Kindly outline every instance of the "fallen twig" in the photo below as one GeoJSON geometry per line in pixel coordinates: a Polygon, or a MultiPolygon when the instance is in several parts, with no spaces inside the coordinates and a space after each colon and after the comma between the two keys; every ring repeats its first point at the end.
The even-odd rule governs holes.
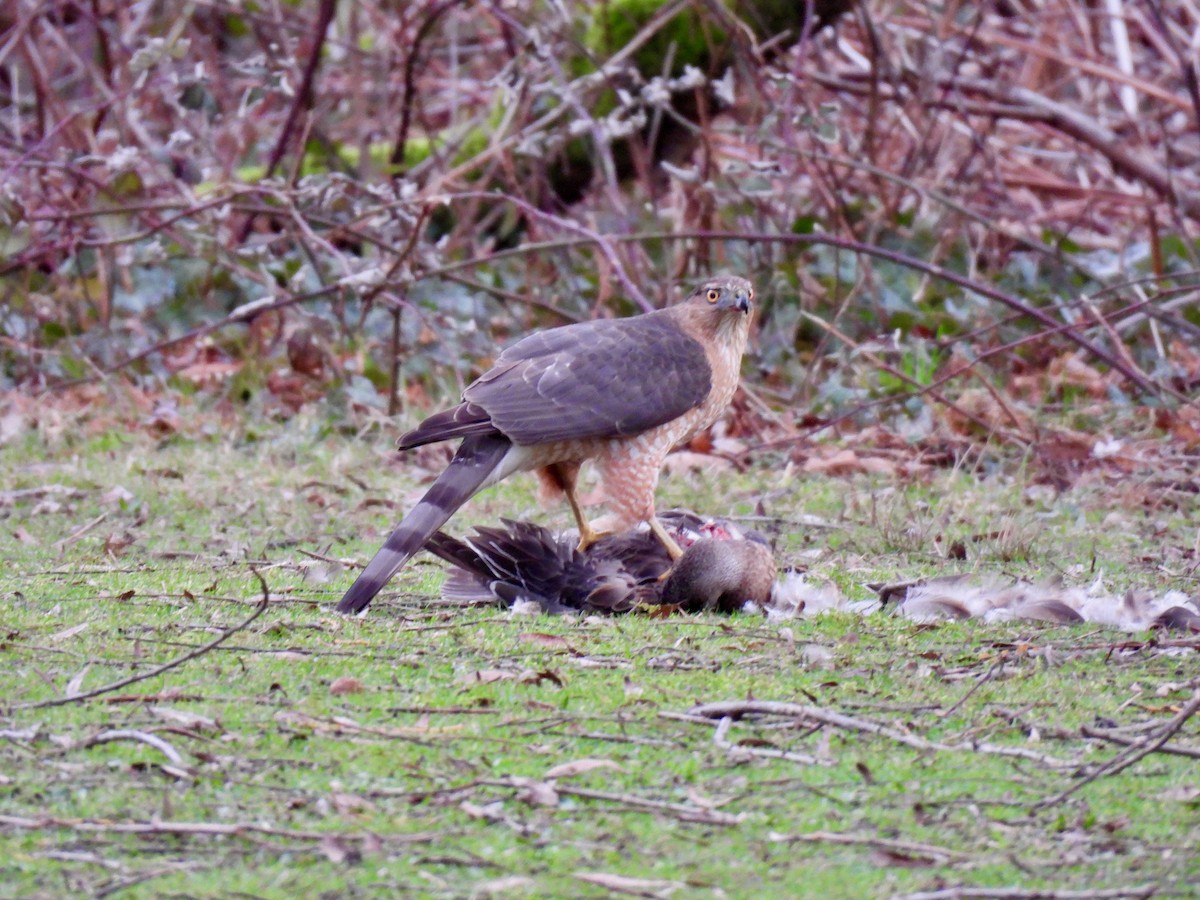
{"type": "Polygon", "coordinates": [[[1158,885],[1145,884],[1126,888],[1074,890],[1035,889],[987,887],[956,887],[905,894],[893,895],[892,900],[1120,900],[1152,897],[1158,890],[1158,885]]]}
{"type": "Polygon", "coordinates": [[[254,834],[301,841],[319,841],[334,837],[340,840],[367,842],[380,841],[405,844],[428,843],[447,838],[446,832],[431,833],[421,832],[407,834],[379,835],[367,832],[357,833],[295,830],[248,823],[184,822],[157,821],[153,822],[116,822],[61,818],[51,816],[33,817],[0,814],[0,827],[34,830],[60,828],[83,832],[119,834],[160,835],[244,836],[254,834]]]}
{"type": "MultiPolygon", "coordinates": [[[[1140,740],[1125,736],[1122,732],[1132,733],[1154,731],[1161,727],[1159,723],[1153,722],[1110,728],[1098,728],[1086,725],[1080,726],[1078,730],[1051,726],[1044,723],[1031,722],[1024,717],[1024,713],[1002,707],[993,710],[993,715],[1020,725],[1028,731],[1035,730],[1044,737],[1070,741],[1082,738],[1101,740],[1124,747],[1128,747],[1140,744],[1140,740]]],[[[1195,759],[1200,759],[1200,748],[1163,743],[1158,749],[1159,753],[1195,759]]]]}
{"type": "Polygon", "coordinates": [[[81,526],[62,539],[55,543],[55,547],[60,551],[69,545],[80,539],[85,534],[100,524],[107,518],[108,513],[104,512],[90,521],[81,526]]]}
{"type": "Polygon", "coordinates": [[[865,846],[880,850],[941,858],[948,861],[969,859],[968,854],[941,846],[900,840],[823,831],[815,831],[795,834],[773,836],[770,840],[781,843],[827,843],[856,846],[865,846]]]}
{"type": "Polygon", "coordinates": [[[1006,655],[1002,653],[996,661],[955,703],[943,711],[934,712],[934,715],[943,719],[948,717],[956,711],[985,684],[991,680],[1002,668],[1007,659],[1006,655]]]}
{"type": "Polygon", "coordinates": [[[269,591],[265,580],[256,570],[252,570],[260,582],[262,589],[262,598],[252,614],[240,623],[225,631],[214,640],[161,666],[140,674],[116,681],[82,693],[49,700],[18,704],[9,707],[9,711],[48,708],[83,701],[160,675],[209,652],[237,633],[245,629],[259,617],[267,608],[269,601],[269,591]]]}
{"type": "MultiPolygon", "coordinates": [[[[566,786],[556,782],[552,788],[557,794],[603,801],[631,808],[669,814],[683,821],[714,825],[731,826],[741,824],[742,816],[718,811],[701,806],[673,803],[648,799],[629,794],[623,794],[566,786]]],[[[482,779],[477,783],[510,788],[523,786],[515,779],[482,779]]]]}
{"type": "Polygon", "coordinates": [[[815,756],[770,748],[752,747],[747,747],[736,744],[727,739],[727,733],[733,721],[732,717],[727,716],[721,719],[713,735],[714,744],[727,752],[749,756],[779,759],[800,763],[806,765],[815,765],[820,762],[815,756]]]}
{"type": "Polygon", "coordinates": [[[1084,787],[1102,777],[1113,775],[1127,768],[1146,756],[1159,750],[1200,708],[1200,689],[1194,691],[1192,697],[1174,717],[1155,733],[1140,741],[1135,742],[1108,761],[1060,792],[1033,805],[1033,809],[1041,809],[1057,804],[1084,787]]]}
{"type": "MultiPolygon", "coordinates": [[[[1114,734],[1102,729],[1097,729],[1087,726],[1082,726],[1079,733],[1085,737],[1102,740],[1126,747],[1133,747],[1141,742],[1114,734]]],[[[1164,743],[1157,748],[1157,752],[1169,755],[1173,755],[1200,760],[1200,749],[1188,747],[1183,747],[1164,743]]]]}
{"type": "Polygon", "coordinates": [[[852,731],[878,735],[919,750],[950,752],[974,752],[1028,759],[1052,768],[1073,768],[1079,764],[1035,751],[1017,747],[1004,747],[979,743],[946,744],[932,741],[874,722],[815,707],[785,702],[747,700],[708,703],[696,706],[689,711],[690,715],[718,721],[724,718],[751,714],[770,715],[802,719],[852,731]]]}
{"type": "Polygon", "coordinates": [[[122,740],[130,740],[142,742],[151,746],[158,750],[174,764],[180,766],[186,765],[183,758],[168,742],[155,735],[140,731],[127,729],[111,729],[100,733],[86,740],[79,746],[85,749],[99,744],[122,740]]]}
{"type": "Polygon", "coordinates": [[[608,802],[635,808],[670,814],[684,821],[715,825],[731,826],[741,824],[742,815],[726,813],[700,806],[651,800],[627,794],[621,794],[555,784],[555,791],[560,794],[608,802]]]}

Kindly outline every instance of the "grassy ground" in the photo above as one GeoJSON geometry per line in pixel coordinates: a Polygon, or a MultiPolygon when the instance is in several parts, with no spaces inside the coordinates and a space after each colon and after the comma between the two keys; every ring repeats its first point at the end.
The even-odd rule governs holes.
{"type": "MultiPolygon", "coordinates": [[[[391,461],[384,437],[358,442],[297,423],[253,440],[165,441],[108,434],[45,446],[19,440],[1,449],[0,618],[0,895],[351,896],[380,893],[438,896],[814,896],[998,896],[1001,889],[1114,892],[1103,896],[1192,896],[1200,877],[1200,736],[1191,718],[1160,749],[1136,759],[1127,747],[1186,713],[1195,684],[1197,640],[1035,624],[919,624],[882,614],[837,613],[776,626],[747,615],[576,620],[524,617],[434,603],[441,569],[427,560],[409,567],[362,622],[329,613],[352,576],[336,559],[366,559],[419,486],[411,466],[391,461]],[[173,669],[91,697],[47,705],[181,660],[173,669]],[[728,718],[703,704],[741,703],[728,718]]],[[[852,599],[871,596],[866,584],[952,570],[1039,576],[1196,592],[1196,572],[1180,562],[1196,537],[1187,509],[1115,510],[1115,493],[1081,488],[1056,496],[1026,482],[1017,464],[990,473],[937,471],[915,482],[800,476],[768,460],[720,483],[675,474],[663,484],[659,501],[715,513],[765,511],[780,518],[780,555],[834,581],[852,599]],[[955,540],[968,547],[966,561],[944,558],[955,540]]],[[[450,530],[517,514],[566,523],[534,508],[530,482],[519,480],[475,501],[450,530]]]]}

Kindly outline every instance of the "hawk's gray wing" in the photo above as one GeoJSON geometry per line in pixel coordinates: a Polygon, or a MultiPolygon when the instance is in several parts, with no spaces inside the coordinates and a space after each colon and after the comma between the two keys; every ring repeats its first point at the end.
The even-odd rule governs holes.
{"type": "Polygon", "coordinates": [[[528,445],[561,440],[632,436],[675,419],[704,402],[712,387],[710,368],[702,345],[680,329],[673,315],[663,311],[634,318],[586,322],[529,335],[502,353],[493,368],[465,390],[463,397],[467,408],[485,415],[491,426],[517,444],[528,445]]]}

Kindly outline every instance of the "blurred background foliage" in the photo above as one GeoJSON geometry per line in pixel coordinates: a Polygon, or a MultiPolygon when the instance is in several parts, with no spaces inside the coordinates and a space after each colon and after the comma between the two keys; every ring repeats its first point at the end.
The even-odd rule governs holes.
{"type": "Polygon", "coordinates": [[[352,429],[448,398],[489,363],[499,345],[532,329],[595,316],[626,315],[670,302],[684,285],[715,269],[753,278],[761,299],[756,345],[732,429],[774,441],[879,421],[912,440],[943,424],[1029,443],[1037,437],[1029,412],[1100,404],[1149,405],[1175,416],[1200,385],[1197,224],[1200,220],[1200,18],[1192,5],[1132,0],[1005,0],[939,3],[761,0],[377,0],[226,0],[118,3],[113,0],[14,0],[0,11],[0,373],[10,433],[54,404],[81,417],[113,415],[169,433],[192,428],[210,410],[284,418],[307,406],[352,429]]]}

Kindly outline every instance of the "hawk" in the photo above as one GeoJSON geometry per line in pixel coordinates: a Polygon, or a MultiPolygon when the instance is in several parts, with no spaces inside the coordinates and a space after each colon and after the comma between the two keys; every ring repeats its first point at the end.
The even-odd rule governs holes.
{"type": "Polygon", "coordinates": [[[482,489],[518,471],[537,471],[544,500],[564,493],[579,529],[581,550],[601,537],[585,518],[576,493],[577,476],[584,461],[596,463],[610,512],[609,528],[624,529],[645,521],[674,560],[683,553],[655,516],[654,496],[662,463],[672,448],[710,426],[726,408],[737,388],[741,361],[748,339],[754,291],[747,279],[718,276],[699,285],[687,298],[674,306],[632,317],[576,323],[531,334],[504,350],[490,369],[464,391],[460,405],[432,415],[398,441],[400,450],[461,437],[456,455],[415,507],[407,514],[339,602],[338,613],[361,612],[390,579],[465,502],[482,489]]]}
{"type": "Polygon", "coordinates": [[[546,613],[624,613],[640,607],[670,604],[688,611],[738,611],[749,601],[765,608],[771,600],[777,572],[776,560],[764,537],[755,532],[743,530],[726,521],[706,521],[693,514],[671,510],[659,518],[686,552],[674,563],[662,543],[647,530],[634,530],[601,538],[584,551],[534,523],[503,520],[503,527],[478,527],[463,542],[437,531],[428,541],[425,549],[454,566],[442,589],[443,598],[460,603],[513,605],[520,601],[534,603],[546,613]]]}

